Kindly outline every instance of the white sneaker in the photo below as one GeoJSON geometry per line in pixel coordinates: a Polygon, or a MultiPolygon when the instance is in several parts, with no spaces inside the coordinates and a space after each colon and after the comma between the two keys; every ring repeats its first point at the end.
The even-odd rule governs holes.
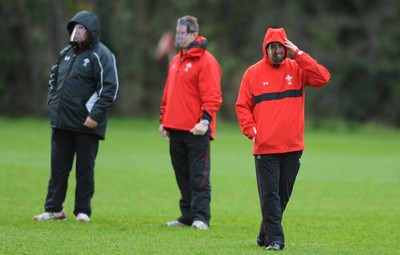
{"type": "Polygon", "coordinates": [[[66,214],[64,210],[64,209],[60,212],[45,212],[39,215],[34,216],[34,218],[32,219],[39,221],[43,221],[58,220],[62,220],[66,218],[66,214]]]}
{"type": "Polygon", "coordinates": [[[76,217],[76,221],[79,222],[90,222],[90,219],[88,215],[84,213],[79,213],[76,217]]]}
{"type": "Polygon", "coordinates": [[[208,229],[208,225],[201,221],[197,220],[198,221],[194,221],[192,224],[192,227],[199,229],[205,230],[208,229]]]}
{"type": "Polygon", "coordinates": [[[186,225],[182,223],[177,220],[176,220],[174,221],[173,221],[165,223],[165,226],[168,227],[181,227],[186,225]]]}

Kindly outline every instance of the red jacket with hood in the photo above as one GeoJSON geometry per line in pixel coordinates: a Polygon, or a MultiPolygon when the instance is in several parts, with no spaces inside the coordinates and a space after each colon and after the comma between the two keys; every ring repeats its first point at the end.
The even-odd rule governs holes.
{"type": "Polygon", "coordinates": [[[304,116],[305,86],[311,86],[316,88],[320,88],[328,82],[330,78],[330,73],[326,68],[319,64],[309,55],[303,51],[297,50],[294,53],[294,60],[287,58],[287,49],[285,59],[277,66],[269,59],[266,48],[269,43],[274,42],[285,44],[286,34],[283,28],[274,29],[269,28],[266,33],[262,48],[264,56],[262,60],[259,61],[247,69],[242,78],[237,101],[235,106],[240,126],[243,134],[254,141],[254,155],[282,153],[304,150],[304,116]]]}
{"type": "Polygon", "coordinates": [[[185,53],[181,50],[172,60],[169,67],[168,77],[164,88],[161,105],[160,123],[167,129],[189,131],[202,119],[208,119],[210,122],[209,127],[211,130],[211,139],[214,139],[216,127],[216,113],[219,109],[222,103],[222,96],[220,83],[222,72],[219,64],[215,58],[206,50],[207,42],[206,38],[199,36],[189,47],[188,51],[185,53]]]}

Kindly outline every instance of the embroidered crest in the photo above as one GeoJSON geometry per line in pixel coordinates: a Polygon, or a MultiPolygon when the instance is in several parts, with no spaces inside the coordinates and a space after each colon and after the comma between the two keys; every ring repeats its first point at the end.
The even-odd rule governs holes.
{"type": "Polygon", "coordinates": [[[288,85],[292,85],[292,79],[293,77],[289,75],[288,74],[285,78],[286,81],[287,79],[288,85]]]}
{"type": "Polygon", "coordinates": [[[190,62],[186,64],[186,68],[183,70],[186,72],[190,71],[189,70],[192,66],[192,65],[190,62]]]}
{"type": "Polygon", "coordinates": [[[85,62],[81,65],[84,67],[88,67],[87,66],[90,62],[91,61],[87,58],[86,58],[82,61],[85,62]]]}

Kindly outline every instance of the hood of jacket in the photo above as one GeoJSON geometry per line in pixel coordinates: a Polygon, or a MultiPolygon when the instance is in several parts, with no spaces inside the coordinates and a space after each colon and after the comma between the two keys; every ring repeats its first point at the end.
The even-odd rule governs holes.
{"type": "MultiPolygon", "coordinates": [[[[202,36],[199,36],[189,45],[188,50],[185,55],[185,57],[195,58],[199,58],[205,51],[208,43],[206,38],[202,36]]],[[[180,51],[182,55],[183,53],[182,48],[180,51]]]]}
{"type": "Polygon", "coordinates": [[[76,13],[72,19],[70,21],[67,26],[67,29],[70,35],[71,35],[72,32],[76,23],[82,24],[87,30],[89,34],[89,38],[90,44],[95,44],[99,42],[100,40],[100,21],[98,17],[93,13],[88,11],[81,11],[77,13],[76,13]]]}
{"type": "MultiPolygon", "coordinates": [[[[274,65],[274,64],[270,59],[268,56],[267,49],[268,44],[272,43],[273,42],[278,42],[282,44],[283,45],[285,45],[285,41],[287,38],[284,28],[268,28],[264,38],[262,49],[264,57],[264,58],[269,64],[274,65]]],[[[288,54],[288,50],[286,50],[285,59],[286,59],[288,54]]]]}

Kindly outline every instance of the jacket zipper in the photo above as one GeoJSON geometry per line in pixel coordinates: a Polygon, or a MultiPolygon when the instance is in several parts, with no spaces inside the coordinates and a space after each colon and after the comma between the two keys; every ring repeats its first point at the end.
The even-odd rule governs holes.
{"type": "MultiPolygon", "coordinates": [[[[57,122],[56,127],[60,126],[59,125],[60,115],[62,108],[63,102],[63,96],[65,88],[64,84],[62,86],[62,90],[60,95],[58,111],[57,116],[57,122]]],[[[73,65],[76,58],[76,53],[73,53],[72,60],[69,60],[70,63],[68,68],[68,72],[66,76],[66,78],[63,83],[66,83],[66,82],[69,78],[70,74],[72,70],[73,65]]]]}

